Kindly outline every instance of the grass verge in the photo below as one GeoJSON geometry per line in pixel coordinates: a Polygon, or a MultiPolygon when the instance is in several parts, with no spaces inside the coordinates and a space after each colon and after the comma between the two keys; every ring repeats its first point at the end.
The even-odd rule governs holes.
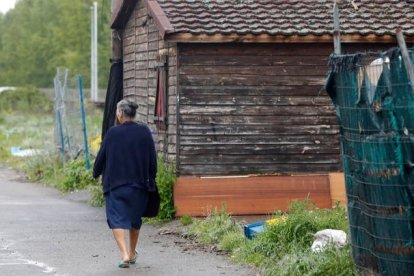
{"type": "Polygon", "coordinates": [[[309,200],[292,202],[286,215],[278,211],[273,217],[277,223],[266,224],[264,231],[251,240],[245,239],[241,225],[233,220],[225,211],[220,212],[216,210],[204,219],[193,219],[193,223],[189,225],[187,235],[204,244],[216,244],[220,250],[230,253],[233,262],[251,265],[260,269],[263,275],[359,275],[353,263],[349,245],[339,249],[331,247],[320,253],[314,253],[310,250],[313,240],[313,234],[324,229],[338,229],[348,232],[348,223],[345,209],[338,205],[332,209],[317,209],[309,200]]]}

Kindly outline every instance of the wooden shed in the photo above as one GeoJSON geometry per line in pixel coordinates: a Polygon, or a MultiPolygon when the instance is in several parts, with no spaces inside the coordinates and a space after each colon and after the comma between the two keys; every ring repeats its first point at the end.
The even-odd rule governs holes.
{"type": "MultiPolygon", "coordinates": [[[[114,53],[124,62],[124,97],[134,100],[140,105],[136,119],[150,125],[156,138],[158,151],[168,160],[175,163],[179,178],[175,188],[175,202],[178,214],[202,215],[215,206],[227,205],[227,210],[236,214],[255,214],[270,213],[277,209],[285,209],[290,200],[310,197],[319,207],[330,207],[332,203],[331,186],[340,185],[343,192],[343,176],[330,174],[341,171],[339,140],[334,110],[323,88],[329,55],[333,52],[332,34],[333,26],[332,17],[333,1],[313,0],[309,1],[261,0],[256,1],[210,0],[119,0],[113,3],[112,24],[114,53]]],[[[413,15],[414,6],[403,1],[361,0],[357,1],[340,1],[341,38],[343,51],[375,51],[396,45],[395,29],[401,26],[409,43],[414,41],[413,15]]]]}

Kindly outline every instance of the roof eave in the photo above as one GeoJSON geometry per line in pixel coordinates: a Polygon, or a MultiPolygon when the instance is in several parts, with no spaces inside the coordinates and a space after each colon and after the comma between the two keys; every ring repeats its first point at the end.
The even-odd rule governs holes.
{"type": "MultiPolygon", "coordinates": [[[[202,34],[180,33],[166,33],[165,38],[164,39],[169,42],[182,43],[261,43],[333,43],[333,37],[331,34],[313,35],[277,35],[261,34],[257,35],[251,34],[202,34]]],[[[385,35],[367,34],[368,35],[354,34],[343,34],[341,37],[341,42],[346,43],[396,43],[397,41],[394,35],[389,34],[385,35]]],[[[406,36],[406,43],[414,43],[414,36],[406,36]]]]}
{"type": "MultiPolygon", "coordinates": [[[[166,34],[174,32],[174,29],[168,18],[159,4],[156,0],[142,0],[147,8],[148,14],[153,18],[162,38],[164,38],[166,34]]],[[[118,1],[111,18],[111,29],[124,29],[138,1],[139,0],[122,0],[118,1]]]]}
{"type": "Polygon", "coordinates": [[[155,21],[156,26],[157,26],[161,36],[163,40],[165,36],[165,35],[169,33],[173,33],[174,29],[172,25],[167,16],[159,4],[156,0],[144,0],[144,2],[147,7],[148,12],[149,14],[155,21]]]}
{"type": "Polygon", "coordinates": [[[138,0],[119,0],[121,1],[116,1],[116,5],[113,10],[113,12],[111,18],[111,23],[110,25],[112,29],[124,29],[133,11],[138,0]]]}

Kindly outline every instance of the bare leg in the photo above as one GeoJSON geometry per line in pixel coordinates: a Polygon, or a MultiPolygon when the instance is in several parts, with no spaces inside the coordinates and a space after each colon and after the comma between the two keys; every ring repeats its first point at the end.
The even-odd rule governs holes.
{"type": "Polygon", "coordinates": [[[133,259],[135,256],[135,251],[137,243],[139,236],[139,229],[136,229],[132,228],[129,230],[130,244],[129,259],[133,259]]]}
{"type": "Polygon", "coordinates": [[[126,242],[125,237],[126,239],[126,230],[124,229],[113,229],[113,234],[119,248],[121,254],[122,260],[123,261],[128,261],[129,259],[129,255],[127,249],[126,242]]]}

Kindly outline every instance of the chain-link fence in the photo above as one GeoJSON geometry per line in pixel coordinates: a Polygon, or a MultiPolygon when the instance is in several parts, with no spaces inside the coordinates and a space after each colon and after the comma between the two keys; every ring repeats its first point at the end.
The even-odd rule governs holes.
{"type": "Polygon", "coordinates": [[[89,158],[84,108],[83,97],[82,78],[79,76],[71,77],[68,69],[63,69],[59,68],[54,79],[55,95],[55,143],[61,154],[64,162],[68,159],[75,159],[83,152],[87,158],[87,165],[89,162],[89,158]]]}
{"type": "MultiPolygon", "coordinates": [[[[410,275],[414,269],[414,96],[409,77],[399,47],[380,54],[369,54],[335,55],[330,58],[330,75],[327,82],[327,90],[335,106],[341,133],[341,141],[344,169],[346,180],[347,204],[349,217],[351,242],[354,260],[359,267],[373,271],[382,275],[410,275]]],[[[411,62],[414,62],[414,53],[410,50],[411,62]]]]}

